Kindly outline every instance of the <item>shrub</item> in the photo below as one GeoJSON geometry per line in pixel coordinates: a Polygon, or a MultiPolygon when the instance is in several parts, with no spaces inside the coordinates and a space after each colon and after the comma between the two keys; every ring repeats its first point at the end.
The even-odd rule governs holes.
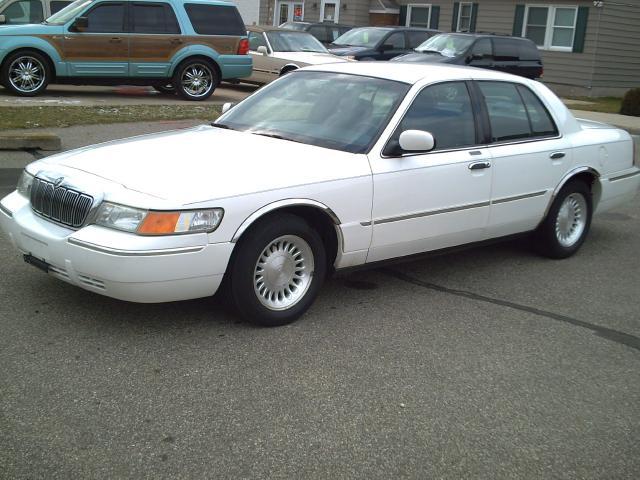
{"type": "Polygon", "coordinates": [[[635,116],[640,116],[640,88],[635,88],[627,91],[622,100],[620,112],[621,114],[635,116]]]}

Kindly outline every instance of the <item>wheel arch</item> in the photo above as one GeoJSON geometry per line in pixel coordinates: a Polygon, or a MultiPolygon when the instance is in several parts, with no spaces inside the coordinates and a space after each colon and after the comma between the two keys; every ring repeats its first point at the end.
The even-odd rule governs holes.
{"type": "Polygon", "coordinates": [[[58,73],[56,69],[56,62],[49,51],[45,48],[40,48],[43,47],[39,45],[37,46],[21,46],[13,49],[7,52],[4,57],[0,63],[0,71],[4,68],[9,58],[15,54],[21,52],[29,52],[36,53],[44,57],[48,64],[52,78],[51,80],[55,79],[58,73]]]}
{"type": "Polygon", "coordinates": [[[222,80],[222,70],[217,60],[219,55],[215,50],[203,47],[189,47],[182,50],[175,55],[172,61],[172,64],[170,68],[169,75],[172,78],[176,71],[185,61],[193,60],[197,58],[205,60],[211,63],[216,68],[219,79],[222,80]]]}
{"type": "Polygon", "coordinates": [[[297,64],[290,63],[285,65],[280,69],[280,73],[279,75],[281,76],[287,73],[300,68],[297,64]]]}
{"type": "Polygon", "coordinates": [[[555,199],[564,186],[571,181],[576,180],[580,180],[587,184],[592,194],[592,200],[593,210],[595,211],[601,197],[602,191],[602,187],[600,181],[600,173],[592,167],[582,166],[573,169],[566,174],[557,185],[552,194],[548,204],[543,218],[545,218],[555,199]]]}
{"type": "Polygon", "coordinates": [[[329,266],[334,264],[339,254],[343,249],[343,240],[339,217],[326,205],[318,201],[310,199],[287,199],[274,202],[264,206],[257,210],[244,220],[233,235],[231,243],[238,243],[243,236],[257,221],[274,214],[281,213],[291,213],[304,219],[319,233],[325,246],[329,266]]]}

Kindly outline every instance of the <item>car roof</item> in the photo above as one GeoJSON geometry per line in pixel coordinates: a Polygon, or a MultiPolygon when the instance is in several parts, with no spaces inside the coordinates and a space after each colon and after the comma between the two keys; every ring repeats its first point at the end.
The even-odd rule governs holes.
{"type": "Polygon", "coordinates": [[[388,62],[346,62],[342,63],[325,64],[307,67],[302,70],[309,71],[318,71],[349,74],[372,77],[413,84],[417,83],[423,80],[440,81],[447,81],[477,79],[516,81],[520,83],[528,83],[527,79],[510,74],[472,67],[452,65],[422,64],[394,62],[392,65],[388,62]]]}
{"type": "Polygon", "coordinates": [[[360,29],[373,29],[389,31],[422,31],[427,32],[442,33],[442,31],[434,29],[425,28],[417,27],[395,26],[363,26],[359,27],[352,28],[355,30],[360,29]]]}
{"type": "Polygon", "coordinates": [[[531,40],[527,38],[523,37],[517,37],[506,34],[495,33],[487,32],[442,32],[440,33],[448,35],[467,36],[477,38],[493,38],[506,39],[520,41],[531,42],[531,40]]]}

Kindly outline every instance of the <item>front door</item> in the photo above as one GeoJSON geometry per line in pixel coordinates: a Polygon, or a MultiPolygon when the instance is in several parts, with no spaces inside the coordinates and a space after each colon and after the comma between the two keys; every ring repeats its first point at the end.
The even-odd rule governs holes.
{"type": "Polygon", "coordinates": [[[276,1],[276,8],[274,16],[274,21],[273,25],[278,26],[285,22],[302,21],[304,13],[304,5],[302,2],[288,1],[276,1]]]}
{"type": "Polygon", "coordinates": [[[155,77],[168,78],[172,57],[185,45],[176,16],[172,6],[168,3],[160,2],[156,3],[146,2],[130,2],[131,33],[130,44],[130,77],[155,77]]]}
{"type": "Polygon", "coordinates": [[[527,231],[534,229],[542,219],[553,192],[572,164],[571,147],[569,141],[559,136],[557,128],[544,105],[528,87],[507,82],[477,81],[488,112],[492,141],[489,147],[493,164],[492,205],[489,226],[489,236],[495,237],[527,231]]]}
{"type": "Polygon", "coordinates": [[[371,262],[443,248],[483,239],[489,218],[491,186],[491,159],[487,148],[478,145],[481,137],[477,134],[475,116],[467,82],[459,81],[429,85],[418,94],[380,156],[371,160],[374,181],[373,224],[373,236],[367,262],[371,262]],[[434,150],[425,153],[394,153],[400,133],[407,130],[419,130],[431,132],[435,140],[434,150]]]}
{"type": "Polygon", "coordinates": [[[68,64],[70,76],[97,77],[127,77],[129,68],[129,36],[125,31],[125,2],[113,2],[109,1],[98,3],[83,15],[88,18],[88,28],[81,32],[69,31],[65,34],[63,43],[64,57],[68,64]]]}
{"type": "Polygon", "coordinates": [[[385,38],[380,47],[380,53],[376,57],[377,60],[388,60],[406,52],[407,48],[406,43],[405,33],[401,31],[399,32],[393,32],[385,38]]]}
{"type": "Polygon", "coordinates": [[[248,34],[250,48],[249,53],[252,57],[253,65],[252,75],[247,80],[260,83],[268,83],[275,79],[279,76],[280,69],[278,67],[278,61],[271,58],[272,51],[268,44],[264,33],[250,31],[248,34]],[[258,47],[265,47],[269,51],[267,55],[258,51],[258,47]]]}

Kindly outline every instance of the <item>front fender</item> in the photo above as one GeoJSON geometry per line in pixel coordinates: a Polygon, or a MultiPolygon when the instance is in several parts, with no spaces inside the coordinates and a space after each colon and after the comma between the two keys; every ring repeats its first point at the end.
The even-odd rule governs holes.
{"type": "Polygon", "coordinates": [[[49,41],[44,38],[37,36],[18,36],[14,37],[3,37],[0,46],[0,64],[12,53],[19,50],[28,49],[38,50],[47,55],[52,61],[57,75],[64,75],[66,72],[66,64],[62,60],[62,52],[54,45],[49,41]]]}

